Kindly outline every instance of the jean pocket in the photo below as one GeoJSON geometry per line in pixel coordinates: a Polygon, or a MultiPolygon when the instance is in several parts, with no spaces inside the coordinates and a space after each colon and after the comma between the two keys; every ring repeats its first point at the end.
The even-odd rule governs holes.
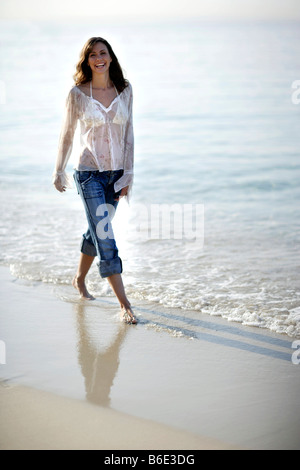
{"type": "Polygon", "coordinates": [[[93,172],[85,171],[80,171],[82,172],[78,172],[78,178],[81,185],[84,185],[87,184],[91,179],[92,181],[93,175],[94,177],[93,172]]]}

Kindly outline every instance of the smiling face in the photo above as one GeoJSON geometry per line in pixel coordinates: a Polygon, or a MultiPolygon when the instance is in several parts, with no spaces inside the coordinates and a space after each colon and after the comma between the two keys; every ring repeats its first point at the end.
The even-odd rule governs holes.
{"type": "Polygon", "coordinates": [[[88,60],[88,64],[90,67],[93,73],[100,74],[104,74],[102,73],[108,72],[112,59],[105,44],[101,43],[102,42],[97,42],[93,47],[89,55],[88,60]]]}

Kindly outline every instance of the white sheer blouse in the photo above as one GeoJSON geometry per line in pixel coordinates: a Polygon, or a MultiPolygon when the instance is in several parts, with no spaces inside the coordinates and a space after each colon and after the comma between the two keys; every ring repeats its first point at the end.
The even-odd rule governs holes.
{"type": "Polygon", "coordinates": [[[133,181],[134,149],[134,141],[132,115],[132,109],[133,99],[132,88],[130,84],[119,94],[116,89],[117,95],[108,108],[93,98],[91,83],[89,96],[75,86],[71,89],[66,101],[65,114],[60,136],[58,152],[54,174],[54,182],[58,181],[63,185],[70,186],[65,170],[72,152],[74,136],[78,121],[80,122],[80,151],[75,162],[75,169],[82,171],[95,171],[124,170],[123,176],[115,183],[114,188],[116,192],[129,185],[128,195],[130,193],[133,181]]]}

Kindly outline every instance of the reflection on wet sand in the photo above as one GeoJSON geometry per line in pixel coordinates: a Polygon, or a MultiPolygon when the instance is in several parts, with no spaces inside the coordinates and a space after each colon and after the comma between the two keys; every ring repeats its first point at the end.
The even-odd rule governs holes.
{"type": "Polygon", "coordinates": [[[119,366],[119,356],[122,344],[125,338],[128,329],[125,324],[120,322],[117,333],[112,343],[103,351],[99,351],[95,344],[90,336],[84,304],[76,305],[78,341],[78,359],[85,382],[86,396],[87,400],[95,404],[108,407],[110,404],[110,391],[119,366]]]}

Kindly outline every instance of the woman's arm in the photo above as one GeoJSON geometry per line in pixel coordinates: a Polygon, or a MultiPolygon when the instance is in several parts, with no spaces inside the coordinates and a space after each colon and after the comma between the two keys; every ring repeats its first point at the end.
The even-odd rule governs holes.
{"type": "Polygon", "coordinates": [[[53,179],[53,183],[58,191],[63,192],[70,186],[65,170],[72,151],[74,134],[77,126],[78,114],[78,107],[76,101],[76,96],[73,90],[71,90],[67,98],[65,108],[65,113],[59,140],[58,152],[53,179]]]}
{"type": "Polygon", "coordinates": [[[129,110],[128,119],[125,131],[125,141],[124,164],[124,173],[122,177],[115,183],[114,188],[116,192],[120,191],[121,189],[125,189],[122,192],[126,194],[128,199],[130,198],[133,182],[134,156],[134,143],[133,120],[133,94],[131,85],[129,84],[129,105],[128,112],[129,110]]]}

